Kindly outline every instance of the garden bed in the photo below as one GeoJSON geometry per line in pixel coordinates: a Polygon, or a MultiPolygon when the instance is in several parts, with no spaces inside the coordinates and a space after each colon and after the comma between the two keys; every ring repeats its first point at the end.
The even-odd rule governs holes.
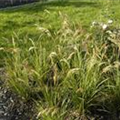
{"type": "Polygon", "coordinates": [[[35,114],[33,113],[35,113],[35,109],[33,105],[33,102],[31,101],[26,101],[22,100],[19,96],[14,93],[8,88],[7,89],[4,85],[5,79],[4,81],[5,76],[5,72],[3,68],[0,68],[0,120],[28,120],[33,119],[31,120],[36,120],[35,114]]]}

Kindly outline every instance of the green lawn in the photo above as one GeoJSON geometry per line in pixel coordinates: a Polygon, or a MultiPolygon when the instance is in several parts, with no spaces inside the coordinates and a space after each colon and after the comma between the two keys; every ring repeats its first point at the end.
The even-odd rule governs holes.
{"type": "Polygon", "coordinates": [[[105,114],[112,118],[117,119],[117,115],[120,111],[120,72],[119,68],[120,64],[119,62],[120,56],[119,51],[120,47],[119,40],[120,5],[118,1],[100,0],[101,1],[93,0],[78,0],[74,1],[62,2],[54,1],[43,3],[34,3],[17,7],[2,9],[0,11],[0,66],[5,67],[9,80],[7,84],[9,87],[26,101],[33,99],[39,103],[38,107],[39,117],[45,120],[80,120],[78,119],[87,120],[88,115],[91,119],[96,118],[93,114],[98,114],[99,118],[101,116],[105,117],[105,114]],[[95,20],[98,24],[92,28],[91,26],[95,20]],[[113,21],[112,25],[108,23],[109,19],[113,21]],[[36,96],[37,95],[41,98],[36,100],[36,96]],[[107,28],[102,28],[107,24],[107,28]]]}
{"type": "MultiPolygon", "coordinates": [[[[35,3],[28,5],[21,6],[17,8],[17,7],[10,8],[2,10],[0,10],[0,38],[5,37],[10,37],[13,33],[14,32],[16,33],[22,37],[26,35],[28,35],[31,37],[39,36],[39,30],[37,30],[36,25],[40,26],[45,27],[53,31],[59,28],[63,19],[60,14],[67,17],[71,24],[79,24],[83,26],[87,29],[94,20],[104,20],[103,16],[109,16],[109,12],[107,15],[105,8],[106,10],[106,4],[103,4],[96,1],[94,2],[77,0],[73,2],[62,2],[64,3],[58,2],[51,2],[40,4],[42,3],[35,3]]],[[[119,13],[118,8],[119,10],[119,5],[113,4],[112,3],[110,12],[115,12],[112,17],[111,19],[113,18],[119,19],[119,13]]]]}
{"type": "Polygon", "coordinates": [[[0,11],[0,38],[2,42],[1,44],[3,44],[3,38],[11,38],[12,35],[13,37],[13,33],[15,33],[21,38],[27,36],[31,38],[36,39],[39,37],[40,33],[38,29],[37,30],[37,26],[44,27],[48,29],[53,32],[60,28],[61,24],[65,17],[69,20],[70,24],[75,26],[76,25],[80,25],[84,27],[85,29],[89,30],[89,27],[93,21],[105,21],[109,19],[113,19],[118,22],[120,21],[120,15],[119,17],[120,12],[119,9],[120,5],[115,3],[109,4],[109,5],[103,2],[100,2],[96,0],[91,1],[89,0],[75,0],[77,1],[65,2],[57,2],[39,3],[35,3],[28,5],[24,5],[17,8],[18,7],[9,8],[1,10],[0,11]],[[110,7],[109,11],[105,10],[110,7]]]}
{"type": "MultiPolygon", "coordinates": [[[[71,25],[72,26],[83,26],[88,32],[90,27],[90,26],[93,21],[106,21],[109,19],[114,19],[115,23],[119,23],[120,19],[119,13],[120,15],[120,13],[119,9],[120,5],[115,2],[111,4],[107,4],[105,1],[100,2],[96,0],[90,1],[92,0],[75,0],[77,1],[61,2],[54,1],[56,2],[40,3],[35,3],[28,5],[19,6],[19,7],[8,8],[1,10],[0,11],[0,39],[1,47],[6,46],[11,44],[11,41],[9,40],[6,41],[5,39],[11,39],[11,37],[15,35],[16,33],[18,37],[22,39],[26,37],[36,40],[38,39],[40,35],[40,31],[37,27],[44,27],[48,29],[52,32],[54,32],[58,30],[61,26],[65,18],[66,19],[67,19],[71,25]],[[105,9],[110,8],[109,11],[105,9]]],[[[47,43],[51,45],[52,45],[52,42],[48,40],[49,41],[44,43],[46,44],[47,43]]]]}

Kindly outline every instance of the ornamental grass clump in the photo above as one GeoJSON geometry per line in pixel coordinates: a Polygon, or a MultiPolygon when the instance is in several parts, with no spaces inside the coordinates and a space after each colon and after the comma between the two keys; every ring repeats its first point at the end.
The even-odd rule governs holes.
{"type": "Polygon", "coordinates": [[[101,75],[101,69],[103,64],[102,59],[97,56],[97,49],[92,47],[93,40],[90,34],[85,34],[84,30],[80,27],[81,28],[76,28],[74,29],[67,24],[67,20],[64,25],[67,25],[63,27],[56,33],[56,40],[60,41],[60,44],[56,47],[56,51],[52,52],[49,56],[50,62],[52,66],[53,74],[53,78],[54,84],[51,88],[47,87],[48,90],[46,92],[47,97],[45,97],[44,102],[40,102],[39,107],[39,111],[38,118],[47,120],[51,119],[87,119],[87,115],[93,114],[90,110],[94,107],[97,111],[97,107],[101,107],[102,110],[102,103],[104,102],[105,98],[104,98],[106,93],[105,92],[106,87],[105,86],[107,79],[102,78],[101,75]],[[50,97],[50,96],[54,96],[55,97],[50,97]],[[46,111],[44,111],[45,109],[46,107],[46,111]],[[55,110],[50,110],[53,109],[55,110]]]}
{"type": "MultiPolygon", "coordinates": [[[[99,54],[101,57],[103,62],[105,63],[102,68],[102,72],[101,77],[103,77],[107,79],[106,89],[107,95],[104,106],[105,106],[106,110],[109,111],[109,115],[110,113],[112,117],[110,118],[114,119],[118,119],[119,115],[120,106],[119,105],[119,79],[120,71],[119,67],[120,63],[120,53],[119,55],[120,47],[119,43],[120,37],[120,28],[117,26],[112,25],[112,23],[108,24],[112,21],[108,21],[108,23],[106,30],[101,32],[102,31],[98,32],[101,33],[100,36],[101,37],[100,41],[97,46],[100,48],[101,46],[101,52],[100,50],[99,54]],[[102,47],[103,46],[105,47],[102,47]]],[[[98,39],[98,36],[95,37],[98,39]]],[[[98,27],[100,27],[99,24],[98,27]]]]}
{"type": "Polygon", "coordinates": [[[7,72],[8,76],[7,84],[8,84],[10,88],[14,91],[20,96],[25,99],[29,99],[42,89],[42,85],[43,81],[42,80],[45,76],[46,71],[47,73],[48,67],[47,69],[46,54],[46,50],[43,48],[42,47],[40,43],[39,44],[35,44],[33,40],[30,39],[26,40],[22,40],[24,41],[22,44],[27,47],[23,48],[21,45],[20,47],[17,41],[16,43],[14,37],[12,41],[13,42],[13,46],[9,49],[11,50],[7,50],[6,67],[7,72]]]}
{"type": "Polygon", "coordinates": [[[80,26],[71,25],[67,19],[68,18],[64,18],[62,23],[61,28],[53,33],[46,28],[41,27],[37,26],[40,32],[40,36],[38,42],[31,39],[20,40],[19,38],[16,42],[14,37],[12,40],[12,45],[10,49],[4,48],[7,57],[6,62],[6,66],[7,74],[8,78],[7,83],[11,89],[17,93],[20,96],[26,100],[34,99],[37,104],[38,112],[37,119],[52,120],[65,120],[63,119],[69,120],[82,119],[80,120],[91,119],[91,115],[99,119],[102,115],[105,119],[105,116],[111,116],[110,113],[112,113],[112,117],[119,117],[118,113],[120,108],[118,104],[119,104],[119,65],[120,67],[119,58],[119,39],[120,35],[119,28],[112,25],[112,21],[110,19],[107,23],[95,22],[94,21],[91,31],[87,32],[80,26]],[[49,46],[44,46],[42,41],[49,40],[53,42],[54,46],[51,51],[47,51],[49,46]]]}

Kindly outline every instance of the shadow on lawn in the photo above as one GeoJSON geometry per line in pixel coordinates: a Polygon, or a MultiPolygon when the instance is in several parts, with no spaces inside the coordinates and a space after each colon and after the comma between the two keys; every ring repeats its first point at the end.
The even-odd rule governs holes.
{"type": "Polygon", "coordinates": [[[40,3],[42,2],[34,3],[33,3],[28,6],[25,5],[21,6],[17,6],[6,8],[0,10],[0,12],[8,13],[21,12],[31,13],[43,11],[43,10],[48,9],[48,10],[50,9],[54,9],[54,7],[65,7],[69,6],[74,7],[87,7],[85,6],[94,7],[101,7],[99,6],[101,5],[96,2],[89,2],[75,1],[72,2],[68,1],[61,2],[59,1],[51,1],[53,2],[40,3]]]}

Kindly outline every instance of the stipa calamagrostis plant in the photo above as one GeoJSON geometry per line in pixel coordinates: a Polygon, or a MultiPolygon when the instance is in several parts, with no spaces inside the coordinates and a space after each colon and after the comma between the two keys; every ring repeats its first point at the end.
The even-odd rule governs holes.
{"type": "Polygon", "coordinates": [[[29,99],[34,93],[39,91],[39,89],[41,89],[43,81],[42,81],[44,78],[45,73],[46,75],[47,68],[46,57],[45,59],[46,52],[44,48],[39,44],[40,45],[36,45],[32,40],[30,40],[27,41],[29,42],[24,44],[30,44],[30,41],[31,41],[31,45],[29,48],[29,46],[23,49],[17,43],[13,38],[13,44],[12,51],[6,55],[8,56],[6,60],[6,68],[8,76],[8,78],[7,82],[12,89],[13,90],[20,96],[24,98],[25,99],[29,99]]]}
{"type": "MultiPolygon", "coordinates": [[[[50,80],[53,80],[54,87],[52,86],[50,90],[47,86],[47,91],[45,96],[46,96],[45,100],[46,100],[45,104],[42,109],[47,107],[48,112],[51,107],[59,108],[62,104],[64,100],[70,101],[69,102],[65,104],[66,108],[63,107],[60,108],[65,110],[64,119],[66,116],[69,120],[69,118],[73,119],[77,118],[78,119],[84,119],[81,117],[85,117],[87,112],[87,114],[91,112],[90,110],[93,108],[97,109],[97,106],[101,106],[101,104],[104,100],[105,95],[103,94],[105,91],[105,87],[107,79],[104,79],[104,77],[101,77],[102,72],[101,71],[101,65],[106,64],[102,62],[105,52],[105,50],[103,56],[101,53],[102,50],[98,48],[93,48],[92,49],[91,44],[95,42],[91,40],[90,35],[85,35],[88,36],[82,35],[83,31],[79,29],[75,30],[77,31],[72,30],[68,25],[65,29],[69,29],[70,32],[65,33],[66,30],[65,30],[63,34],[60,30],[58,33],[59,37],[55,38],[58,40],[59,38],[60,42],[60,45],[58,45],[58,49],[56,52],[52,52],[49,56],[51,62],[52,70],[52,79],[50,80]],[[100,97],[103,101],[98,101],[100,97]],[[55,94],[55,91],[57,91],[57,94],[55,94]],[[87,41],[90,39],[89,43],[87,41]],[[48,105],[45,107],[46,103],[48,105]],[[50,97],[50,96],[54,96],[55,97],[50,97]],[[99,50],[99,55],[98,53],[99,50]],[[61,104],[56,104],[59,103],[61,104]]],[[[52,111],[48,114],[40,112],[39,117],[45,116],[49,116],[49,117],[45,119],[51,119],[51,117],[52,111]]],[[[52,118],[58,118],[58,116],[54,115],[53,114],[52,118]]],[[[56,112],[57,115],[60,112],[56,112]]],[[[103,47],[105,46],[104,44],[103,47]]]]}
{"type": "MultiPolygon", "coordinates": [[[[51,62],[52,70],[51,68],[52,73],[52,77],[53,85],[51,88],[46,87],[45,98],[44,105],[41,101],[41,107],[39,107],[41,111],[38,116],[47,119],[85,119],[86,114],[91,114],[93,109],[99,109],[105,113],[109,110],[110,111],[114,109],[116,114],[115,105],[119,102],[119,91],[117,86],[119,86],[119,72],[118,70],[114,72],[112,71],[114,68],[112,64],[118,56],[111,60],[112,53],[117,53],[115,52],[118,48],[119,44],[116,44],[118,41],[114,40],[113,41],[114,35],[109,36],[108,32],[109,28],[107,28],[104,30],[98,28],[101,34],[99,38],[91,39],[90,35],[83,35],[83,30],[81,29],[73,30],[66,19],[65,20],[62,29],[58,31],[56,39],[60,41],[57,51],[51,53],[49,57],[51,62]],[[60,118],[57,114],[63,114],[60,118]],[[63,102],[66,107],[61,106],[63,102]],[[109,105],[112,103],[114,103],[113,106],[109,105]],[[106,101],[109,103],[111,103],[106,105],[106,101]],[[109,52],[111,48],[112,52],[109,52]],[[106,73],[107,70],[110,73],[106,73]],[[113,78],[111,74],[114,74],[113,78]],[[68,101],[65,104],[64,101],[68,101]],[[44,109],[47,108],[44,113],[44,109]],[[94,41],[97,39],[99,41],[94,41]]],[[[118,105],[117,107],[118,111],[119,109],[118,105]]]]}
{"type": "Polygon", "coordinates": [[[63,96],[63,88],[60,80],[61,80],[62,71],[61,69],[60,58],[59,54],[58,54],[55,52],[51,52],[51,54],[49,56],[51,67],[51,68],[48,75],[46,76],[48,76],[47,83],[44,87],[44,91],[43,96],[44,94],[44,99],[39,102],[38,105],[38,109],[40,112],[38,114],[38,118],[41,120],[41,119],[52,120],[58,119],[60,120],[64,119],[66,112],[67,112],[66,109],[68,107],[67,104],[69,104],[69,100],[65,97],[63,98],[64,94],[63,96]]]}
{"type": "MultiPolygon", "coordinates": [[[[69,106],[71,102],[68,94],[66,91],[64,91],[65,86],[64,85],[65,83],[63,82],[65,78],[67,73],[71,68],[71,63],[69,63],[69,61],[74,58],[72,57],[75,53],[75,52],[70,50],[74,45],[73,46],[69,45],[74,41],[68,42],[68,40],[71,40],[67,37],[71,38],[70,36],[77,33],[70,32],[72,33],[68,33],[68,30],[67,31],[65,34],[66,30],[62,33],[60,29],[57,34],[58,35],[56,39],[61,41],[60,45],[58,45],[58,47],[57,51],[53,52],[49,55],[50,65],[51,63],[50,76],[52,77],[48,77],[48,82],[52,83],[48,85],[52,86],[50,87],[46,86],[45,89],[44,95],[45,97],[43,102],[40,102],[39,110],[40,112],[38,115],[39,118],[50,119],[58,119],[63,120],[61,119],[66,119],[67,115],[69,114],[68,109],[70,109],[69,106]],[[64,42],[67,45],[65,46],[64,47],[64,42]],[[46,109],[45,113],[44,110],[44,109],[46,109]],[[68,47],[69,50],[67,50],[68,47]],[[64,57],[68,56],[67,57],[67,58],[64,57]],[[65,52],[66,50],[66,54],[65,52]],[[69,54],[70,52],[70,56],[69,54]],[[51,109],[52,107],[52,111],[51,109]],[[55,111],[57,112],[54,112],[55,111]]],[[[68,27],[65,29],[68,29],[71,31],[69,27],[67,26],[68,27]]],[[[76,40],[77,42],[77,39],[76,40]]],[[[75,41],[74,42],[75,44],[75,41]]]]}
{"type": "Polygon", "coordinates": [[[120,46],[119,42],[120,34],[119,28],[114,26],[114,27],[109,25],[107,29],[103,32],[103,34],[101,38],[101,42],[100,44],[98,42],[97,47],[100,48],[102,46],[105,46],[99,51],[98,55],[100,55],[99,57],[101,58],[104,64],[102,67],[102,72],[101,77],[107,79],[106,86],[106,94],[107,94],[105,102],[103,106],[105,106],[106,110],[110,112],[112,119],[118,119],[119,117],[119,108],[120,110],[119,101],[119,82],[120,84],[119,76],[120,72],[119,71],[119,65],[120,53],[119,55],[120,46]],[[101,44],[101,46],[99,45],[101,44]],[[116,62],[117,61],[119,62],[116,62]]]}
{"type": "Polygon", "coordinates": [[[63,93],[62,86],[58,86],[48,91],[48,87],[46,87],[47,90],[43,93],[47,93],[43,95],[45,96],[45,98],[39,102],[38,103],[38,108],[39,114],[38,112],[37,118],[39,118],[40,120],[44,119],[47,120],[51,119],[49,120],[57,120],[55,119],[61,120],[65,119],[67,112],[68,112],[67,109],[70,103],[70,100],[67,99],[67,97],[63,97],[63,93]]]}
{"type": "MultiPolygon", "coordinates": [[[[57,71],[52,75],[54,76],[58,76],[57,77],[55,80],[56,81],[60,80],[60,81],[57,85],[57,89],[52,89],[52,90],[51,94],[49,91],[49,95],[50,95],[48,98],[54,94],[54,97],[51,98],[51,100],[46,99],[49,106],[51,106],[51,104],[47,101],[51,101],[53,107],[57,106],[58,109],[60,105],[61,106],[62,106],[63,101],[68,101],[70,102],[66,102],[64,106],[66,106],[65,108],[60,107],[60,109],[64,109],[65,112],[64,117],[65,119],[67,116],[68,120],[70,118],[72,119],[77,118],[82,119],[82,117],[85,117],[86,113],[90,113],[90,108],[99,105],[100,103],[99,99],[104,91],[104,86],[103,86],[106,81],[107,80],[101,80],[100,65],[102,64],[95,54],[95,53],[90,56],[86,59],[82,56],[81,52],[78,48],[77,46],[73,46],[72,53],[70,53],[71,50],[65,51],[68,53],[63,53],[67,46],[59,46],[58,51],[60,52],[52,52],[50,55],[51,62],[54,66],[57,71]],[[55,94],[55,91],[57,91],[57,94],[55,94]],[[56,100],[56,103],[52,101],[56,100]],[[61,104],[56,104],[59,103],[61,104]]],[[[48,118],[52,118],[50,116],[51,116],[52,112],[49,112],[49,114],[42,114],[40,111],[40,115],[43,116],[49,116],[48,118]]],[[[55,116],[53,115],[52,117],[54,119],[55,116]]],[[[51,107],[47,108],[50,109],[51,107]]],[[[58,111],[57,114],[59,113],[58,111]]],[[[54,77],[53,78],[54,81],[54,77]]]]}
{"type": "Polygon", "coordinates": [[[66,92],[70,94],[69,96],[71,97],[71,104],[73,104],[73,110],[76,109],[79,115],[80,116],[84,115],[89,112],[89,108],[93,106],[98,106],[96,105],[100,103],[98,102],[97,104],[97,98],[98,100],[103,90],[102,88],[103,88],[102,84],[105,83],[102,81],[101,83],[100,78],[100,62],[101,61],[97,60],[96,56],[93,55],[93,56],[84,62],[84,60],[80,55],[80,50],[78,54],[78,49],[77,52],[75,56],[76,58],[72,61],[74,65],[75,68],[73,68],[69,69],[69,70],[66,77],[65,78],[64,83],[66,91],[66,92]]]}
{"type": "Polygon", "coordinates": [[[108,110],[111,115],[112,119],[118,120],[117,119],[119,118],[120,104],[119,106],[120,96],[120,65],[119,61],[115,61],[114,64],[111,64],[103,69],[103,73],[107,73],[106,74],[108,78],[107,85],[107,95],[106,102],[105,106],[107,110],[108,110]]]}
{"type": "Polygon", "coordinates": [[[119,53],[120,49],[119,38],[120,40],[120,30],[118,26],[112,25],[111,24],[112,21],[108,21],[109,25],[108,23],[106,30],[102,32],[104,34],[101,37],[101,42],[97,44],[98,49],[99,48],[102,46],[103,46],[98,55],[100,55],[100,57],[104,63],[104,65],[102,67],[102,72],[101,77],[107,79],[106,86],[106,99],[104,104],[105,108],[108,112],[111,117],[111,118],[116,120],[119,119],[120,113],[119,115],[120,108],[119,104],[120,98],[119,88],[120,80],[119,78],[120,74],[120,69],[119,65],[120,55],[119,53]]]}

